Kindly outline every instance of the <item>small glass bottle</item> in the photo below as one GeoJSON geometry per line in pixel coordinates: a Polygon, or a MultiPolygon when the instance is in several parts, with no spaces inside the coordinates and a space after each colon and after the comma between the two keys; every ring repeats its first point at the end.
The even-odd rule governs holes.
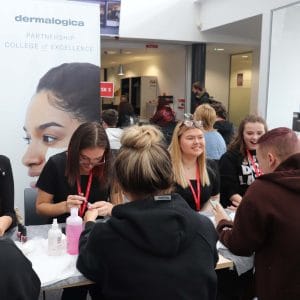
{"type": "Polygon", "coordinates": [[[53,223],[52,225],[48,232],[48,255],[55,256],[61,255],[62,253],[62,232],[58,225],[57,220],[56,218],[53,219],[53,223]]]}
{"type": "Polygon", "coordinates": [[[79,252],[79,240],[83,227],[83,223],[82,219],[78,214],[78,208],[72,206],[71,211],[71,215],[67,218],[66,223],[66,227],[67,247],[67,253],[71,254],[72,255],[77,255],[79,252]]]}

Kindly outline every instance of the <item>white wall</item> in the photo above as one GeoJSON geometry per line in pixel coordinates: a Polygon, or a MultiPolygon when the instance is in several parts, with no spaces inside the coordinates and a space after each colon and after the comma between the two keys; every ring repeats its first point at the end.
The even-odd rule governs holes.
{"type": "Polygon", "coordinates": [[[201,22],[202,30],[205,30],[241,20],[247,18],[261,14],[268,13],[272,10],[278,8],[282,6],[297,2],[292,0],[253,0],[249,1],[233,0],[202,0],[199,18],[199,22],[201,22]]]}
{"type": "MultiPolygon", "coordinates": [[[[141,0],[123,0],[121,3],[121,14],[119,36],[126,38],[134,38],[182,41],[202,41],[211,40],[211,38],[205,34],[201,33],[199,29],[204,30],[210,29],[261,14],[268,13],[273,9],[296,2],[292,0],[262,0],[242,1],[242,6],[240,0],[200,0],[201,4],[197,4],[194,0],[159,0],[143,1],[141,6],[141,0]]],[[[216,41],[222,42],[224,37],[216,35],[212,38],[216,41]]],[[[231,43],[236,39],[242,40],[237,37],[226,37],[232,39],[231,43]]]]}
{"type": "Polygon", "coordinates": [[[198,18],[200,6],[194,3],[194,0],[153,0],[149,1],[133,0],[123,0],[121,3],[121,10],[119,34],[122,38],[128,38],[155,39],[162,40],[187,41],[199,41],[200,33],[196,25],[198,18]]]}
{"type": "Polygon", "coordinates": [[[300,33],[299,29],[300,23],[300,4],[275,11],[273,15],[271,47],[269,86],[267,114],[267,121],[270,128],[281,126],[292,127],[292,120],[293,112],[300,112],[300,96],[299,79],[300,61],[299,57],[300,41],[300,33]]]}

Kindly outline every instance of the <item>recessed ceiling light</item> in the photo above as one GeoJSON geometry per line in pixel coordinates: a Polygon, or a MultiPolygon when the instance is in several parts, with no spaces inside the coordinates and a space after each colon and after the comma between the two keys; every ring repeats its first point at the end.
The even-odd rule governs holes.
{"type": "Polygon", "coordinates": [[[116,51],[111,50],[109,50],[105,52],[107,53],[105,54],[113,55],[111,54],[116,54],[116,51]]]}
{"type": "Polygon", "coordinates": [[[224,51],[224,48],[214,48],[214,51],[224,51]]]}
{"type": "Polygon", "coordinates": [[[242,58],[248,58],[248,55],[242,55],[242,58]]]}

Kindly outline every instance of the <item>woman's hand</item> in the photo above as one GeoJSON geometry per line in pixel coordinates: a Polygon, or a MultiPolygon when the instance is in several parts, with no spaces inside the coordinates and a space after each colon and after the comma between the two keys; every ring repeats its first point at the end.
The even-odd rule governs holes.
{"type": "Polygon", "coordinates": [[[86,201],[86,198],[82,196],[78,195],[70,195],[67,197],[66,204],[67,208],[67,212],[70,212],[70,209],[73,207],[78,207],[76,208],[80,209],[81,204],[86,201]]]}
{"type": "Polygon", "coordinates": [[[89,204],[88,210],[97,210],[98,214],[98,216],[111,216],[112,208],[115,206],[111,203],[106,201],[98,201],[94,203],[90,205],[89,204]]]}
{"type": "Polygon", "coordinates": [[[215,206],[214,210],[215,220],[216,225],[218,225],[219,222],[224,219],[227,220],[231,220],[230,217],[229,217],[224,209],[221,204],[217,203],[215,206]]]}
{"type": "Polygon", "coordinates": [[[9,216],[3,216],[1,217],[0,218],[0,236],[3,236],[6,231],[10,226],[12,223],[12,218],[9,216]]]}
{"type": "Polygon", "coordinates": [[[84,221],[86,222],[93,221],[93,222],[97,219],[98,215],[98,210],[96,209],[88,209],[85,213],[84,217],[84,221]]]}
{"type": "Polygon", "coordinates": [[[241,195],[237,194],[232,195],[230,198],[230,202],[231,200],[232,205],[228,207],[227,208],[233,211],[236,211],[237,207],[239,206],[242,200],[242,199],[241,195]]]}
{"type": "Polygon", "coordinates": [[[95,221],[96,220],[98,216],[111,216],[111,213],[112,209],[114,206],[112,203],[104,201],[98,201],[96,202],[88,205],[88,209],[85,214],[84,219],[85,222],[91,221],[95,221]]]}

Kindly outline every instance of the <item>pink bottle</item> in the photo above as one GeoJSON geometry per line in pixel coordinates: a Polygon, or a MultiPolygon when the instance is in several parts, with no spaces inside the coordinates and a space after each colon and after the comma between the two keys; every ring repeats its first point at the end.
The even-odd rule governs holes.
{"type": "Polygon", "coordinates": [[[82,219],[78,214],[78,208],[72,206],[71,210],[71,214],[66,220],[66,228],[67,248],[67,253],[71,254],[72,255],[77,255],[79,252],[79,238],[83,228],[83,223],[82,219]]]}

